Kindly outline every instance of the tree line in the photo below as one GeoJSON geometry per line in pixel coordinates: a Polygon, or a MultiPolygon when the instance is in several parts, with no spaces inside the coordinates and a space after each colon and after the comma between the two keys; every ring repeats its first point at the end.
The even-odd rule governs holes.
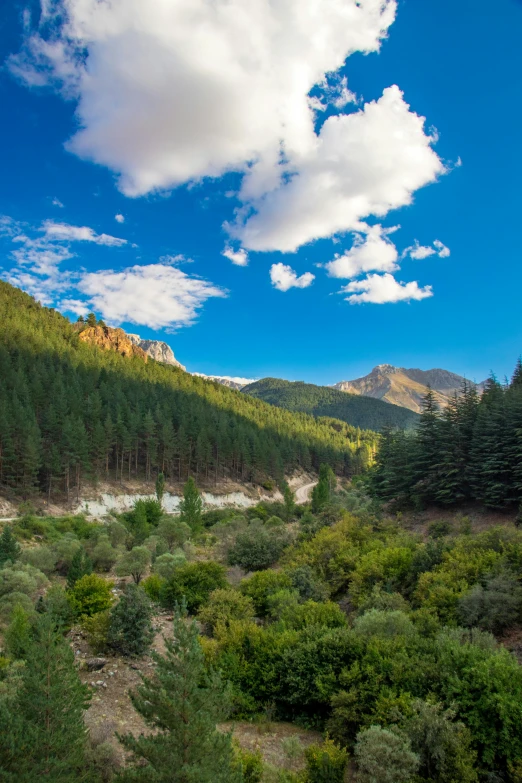
{"type": "Polygon", "coordinates": [[[371,472],[370,486],[377,497],[420,508],[431,503],[449,506],[468,501],[477,501],[487,507],[500,509],[520,505],[522,501],[522,363],[519,359],[511,381],[501,385],[494,376],[489,379],[481,397],[474,385],[465,383],[460,394],[455,396],[444,410],[438,409],[432,392],[428,391],[423,401],[423,409],[417,429],[411,434],[388,428],[383,434],[375,465],[371,472]]]}
{"type": "Polygon", "coordinates": [[[69,321],[58,313],[37,303],[32,297],[0,281],[0,485],[27,495],[34,492],[78,494],[83,480],[140,478],[152,482],[161,471],[168,480],[184,480],[190,475],[215,482],[224,477],[245,481],[261,482],[269,476],[278,480],[293,468],[316,469],[325,461],[339,474],[348,476],[362,472],[371,461],[378,436],[334,419],[317,419],[305,414],[289,412],[169,366],[136,358],[128,359],[81,342],[69,321]]]}

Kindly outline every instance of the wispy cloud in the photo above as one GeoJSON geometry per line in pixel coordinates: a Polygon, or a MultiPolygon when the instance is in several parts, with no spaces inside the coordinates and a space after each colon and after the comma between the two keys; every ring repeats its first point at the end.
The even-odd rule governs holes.
{"type": "Polygon", "coordinates": [[[431,286],[420,287],[417,282],[402,283],[397,281],[391,274],[371,274],[362,280],[351,282],[340,291],[349,295],[345,299],[351,304],[361,304],[366,303],[379,304],[394,303],[402,301],[420,300],[428,298],[433,295],[431,286]]]}
{"type": "Polygon", "coordinates": [[[307,272],[300,276],[288,265],[281,263],[276,263],[271,266],[270,271],[270,278],[273,286],[280,291],[285,292],[292,288],[308,288],[316,277],[311,273],[307,272]]]}
{"type": "Polygon", "coordinates": [[[249,262],[248,254],[244,249],[240,249],[235,252],[231,247],[227,247],[223,250],[222,255],[230,260],[234,265],[241,266],[247,266],[249,262]]]}

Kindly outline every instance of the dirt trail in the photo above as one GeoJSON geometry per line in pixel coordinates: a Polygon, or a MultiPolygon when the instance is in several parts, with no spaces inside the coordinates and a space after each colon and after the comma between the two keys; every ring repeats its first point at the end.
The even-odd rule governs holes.
{"type": "Polygon", "coordinates": [[[316,485],[318,481],[314,481],[297,488],[295,492],[295,502],[298,504],[304,504],[309,500],[311,493],[313,489],[316,485]]]}

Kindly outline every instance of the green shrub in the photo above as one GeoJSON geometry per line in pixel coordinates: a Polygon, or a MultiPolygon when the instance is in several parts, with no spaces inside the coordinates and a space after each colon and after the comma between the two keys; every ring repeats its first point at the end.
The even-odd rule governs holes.
{"type": "Polygon", "coordinates": [[[263,777],[264,768],[261,751],[250,751],[239,747],[235,747],[236,761],[236,766],[241,770],[243,783],[260,783],[263,777]]]}
{"type": "Polygon", "coordinates": [[[458,616],[462,625],[469,627],[475,626],[487,631],[498,634],[516,624],[522,616],[522,587],[514,575],[504,573],[491,577],[485,581],[484,585],[478,584],[460,598],[458,606],[458,616]]]}
{"type": "Polygon", "coordinates": [[[108,637],[111,620],[110,611],[106,610],[97,613],[89,617],[84,615],[81,622],[82,628],[86,634],[88,643],[93,653],[98,654],[106,652],[108,648],[108,637]]]}
{"type": "Polygon", "coordinates": [[[50,586],[42,600],[44,611],[49,612],[55,620],[57,625],[67,631],[72,624],[74,619],[74,613],[69,600],[67,593],[61,585],[55,583],[50,586]]]}
{"type": "Polygon", "coordinates": [[[329,596],[329,591],[326,585],[317,578],[312,568],[308,565],[303,565],[293,568],[288,572],[291,579],[293,588],[297,590],[302,601],[310,600],[318,602],[325,601],[329,596]]]}
{"type": "Polygon", "coordinates": [[[21,553],[21,549],[13,534],[12,527],[7,524],[4,527],[0,536],[0,569],[8,561],[12,563],[19,559],[21,553]]]}
{"type": "Polygon", "coordinates": [[[358,635],[368,637],[375,636],[389,638],[399,636],[412,636],[416,633],[415,628],[411,620],[404,612],[398,611],[380,611],[376,609],[372,609],[356,619],[354,625],[354,630],[358,635]]]}
{"type": "Polygon", "coordinates": [[[21,557],[22,562],[29,564],[47,575],[51,574],[55,571],[57,558],[55,553],[47,546],[33,548],[24,550],[21,557]]]}
{"type": "Polygon", "coordinates": [[[266,570],[254,574],[249,578],[242,581],[240,587],[241,592],[252,599],[256,613],[260,617],[265,617],[268,613],[270,609],[269,597],[278,591],[292,588],[292,581],[288,573],[271,570],[266,570]]]}
{"type": "Polygon", "coordinates": [[[12,592],[5,595],[0,598],[0,625],[6,625],[11,621],[15,608],[19,606],[29,615],[34,615],[35,613],[33,600],[27,594],[19,592],[12,592]]]}
{"type": "Polygon", "coordinates": [[[252,599],[233,589],[217,589],[210,594],[208,602],[200,611],[197,618],[206,626],[208,631],[212,633],[217,624],[228,625],[231,620],[252,620],[254,616],[254,607],[252,599]]]}
{"type": "Polygon", "coordinates": [[[238,565],[248,571],[256,571],[268,568],[276,562],[289,542],[289,538],[286,531],[277,529],[268,529],[259,523],[252,522],[249,527],[238,535],[233,545],[228,552],[228,561],[230,565],[238,565]]]}
{"type": "Polygon", "coordinates": [[[119,561],[116,567],[116,573],[120,576],[124,576],[131,575],[135,583],[139,584],[151,561],[151,552],[144,546],[136,546],[129,552],[125,553],[119,561]]]}
{"type": "Polygon", "coordinates": [[[195,612],[208,601],[210,593],[216,590],[227,586],[224,567],[214,562],[195,562],[185,564],[178,569],[173,577],[165,583],[161,591],[160,600],[165,607],[171,609],[185,600],[188,611],[195,612]]]}
{"type": "Polygon", "coordinates": [[[177,549],[172,553],[165,553],[156,558],[153,568],[154,573],[159,575],[163,579],[168,580],[173,577],[177,569],[181,566],[185,564],[187,559],[185,554],[182,549],[177,549]]]}
{"type": "Polygon", "coordinates": [[[322,745],[312,745],[305,749],[306,767],[306,779],[307,783],[343,783],[348,759],[348,755],[347,751],[334,743],[331,739],[327,738],[322,745]]]}
{"type": "Polygon", "coordinates": [[[152,602],[159,603],[162,589],[166,584],[166,580],[157,574],[153,573],[148,576],[147,578],[142,581],[141,586],[152,602]]]}
{"type": "Polygon", "coordinates": [[[69,592],[69,598],[72,607],[76,615],[81,618],[85,616],[89,617],[106,610],[110,607],[113,602],[113,597],[112,593],[113,583],[108,581],[94,574],[88,574],[80,578],[69,592]]]}
{"type": "Polygon", "coordinates": [[[70,568],[75,555],[81,548],[81,544],[75,533],[65,533],[62,538],[53,545],[53,550],[56,557],[56,570],[63,574],[66,574],[70,568]]]}
{"type": "Polygon", "coordinates": [[[31,627],[30,616],[20,604],[16,604],[13,609],[9,624],[5,632],[4,637],[5,649],[10,657],[19,660],[25,658],[31,644],[32,638],[32,631],[31,627]]]}
{"type": "Polygon", "coordinates": [[[23,593],[29,596],[35,596],[36,592],[41,589],[47,587],[49,583],[47,577],[40,571],[29,564],[25,564],[17,562],[13,564],[7,563],[0,572],[0,597],[7,595],[14,592],[23,593]]]}
{"type": "Polygon", "coordinates": [[[452,527],[448,520],[444,520],[431,523],[428,528],[428,533],[430,537],[435,538],[443,538],[451,533],[452,527]]]}
{"type": "Polygon", "coordinates": [[[98,537],[97,542],[91,553],[91,559],[95,569],[99,571],[107,572],[111,570],[112,567],[118,558],[118,552],[113,546],[108,535],[103,534],[98,537]]]}
{"type": "Polygon", "coordinates": [[[407,783],[411,781],[419,768],[420,762],[419,756],[412,751],[410,740],[396,732],[383,729],[379,726],[372,726],[358,734],[355,749],[355,757],[358,767],[358,782],[363,783],[407,783]]]}

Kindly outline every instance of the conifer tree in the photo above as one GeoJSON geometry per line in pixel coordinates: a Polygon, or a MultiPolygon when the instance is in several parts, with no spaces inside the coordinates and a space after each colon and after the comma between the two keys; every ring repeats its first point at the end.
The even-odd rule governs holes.
{"type": "Polygon", "coordinates": [[[330,501],[331,492],[335,485],[335,475],[330,466],[326,464],[320,465],[319,480],[312,492],[312,511],[316,513],[322,511],[330,501]]]}
{"type": "Polygon", "coordinates": [[[165,478],[164,473],[160,472],[157,477],[155,486],[156,494],[157,499],[160,504],[162,504],[163,497],[165,490],[165,478]]]}
{"type": "Polygon", "coordinates": [[[130,734],[118,737],[126,749],[132,753],[132,763],[117,776],[118,783],[241,783],[241,773],[235,764],[231,736],[217,730],[216,723],[227,716],[228,694],[218,673],[206,670],[204,654],[199,641],[197,628],[194,622],[188,622],[176,611],[173,638],[165,638],[166,656],[152,654],[157,667],[153,677],[142,677],[142,684],[131,697],[134,707],[154,733],[137,737],[130,734]]]}
{"type": "Polygon", "coordinates": [[[154,635],[152,624],[152,608],[149,599],[143,590],[134,584],[127,584],[119,601],[112,609],[110,615],[110,623],[108,637],[109,646],[118,651],[125,656],[139,656],[145,654],[150,646],[154,635]]]}
{"type": "Polygon", "coordinates": [[[85,764],[85,753],[87,732],[84,721],[84,712],[88,705],[88,688],[81,683],[74,665],[74,655],[68,643],[57,630],[50,614],[46,613],[38,616],[34,638],[26,654],[26,663],[22,675],[22,682],[14,701],[9,707],[9,718],[0,732],[0,761],[1,779],[10,783],[38,783],[45,781],[49,783],[81,783],[90,779],[85,764]]]}
{"type": "Polygon", "coordinates": [[[6,524],[0,537],[0,568],[8,561],[15,562],[20,557],[21,549],[12,532],[11,526],[6,524]]]}
{"type": "Polygon", "coordinates": [[[181,520],[190,526],[193,531],[198,529],[201,523],[201,519],[203,507],[203,503],[195,482],[190,476],[184,486],[183,498],[179,507],[181,520]]]}
{"type": "Polygon", "coordinates": [[[285,511],[285,517],[287,522],[291,520],[295,507],[295,495],[294,493],[286,481],[283,484],[283,492],[285,511]]]}
{"type": "Polygon", "coordinates": [[[92,564],[90,559],[83,548],[84,547],[79,547],[72,559],[71,564],[67,573],[67,588],[72,589],[77,581],[87,574],[91,574],[93,570],[92,564]]]}

